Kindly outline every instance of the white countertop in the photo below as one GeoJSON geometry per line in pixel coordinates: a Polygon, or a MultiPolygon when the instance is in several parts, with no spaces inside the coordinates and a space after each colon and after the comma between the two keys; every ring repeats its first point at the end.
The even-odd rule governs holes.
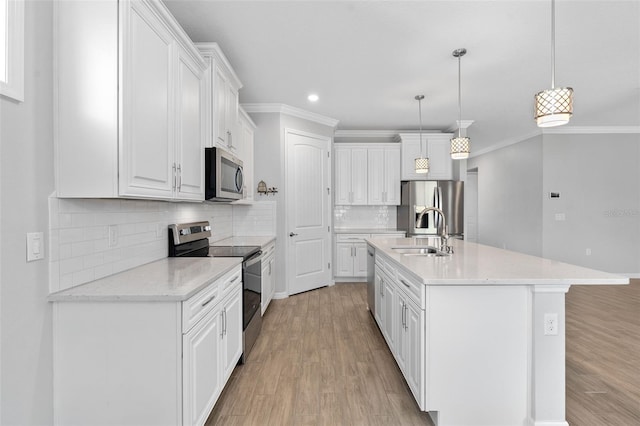
{"type": "Polygon", "coordinates": [[[388,228],[334,228],[334,233],[339,234],[375,234],[396,233],[405,233],[405,231],[396,229],[388,228]]]}
{"type": "Polygon", "coordinates": [[[187,299],[237,266],[241,265],[243,259],[235,257],[221,258],[204,257],[178,258],[166,258],[72,288],[55,293],[50,294],[48,300],[60,302],[101,301],[181,301],[187,299]]]}
{"type": "Polygon", "coordinates": [[[241,236],[239,237],[232,237],[221,240],[211,244],[213,246],[261,246],[259,247],[264,248],[273,241],[277,238],[274,236],[247,236],[243,237],[241,236]]]}
{"type": "Polygon", "coordinates": [[[450,238],[449,243],[454,249],[454,255],[438,257],[414,256],[405,256],[392,251],[392,247],[415,245],[431,245],[439,248],[439,237],[429,237],[426,243],[424,238],[417,239],[407,238],[372,238],[367,240],[376,250],[376,256],[379,252],[408,271],[417,279],[427,285],[468,285],[472,284],[493,285],[579,285],[628,284],[629,278],[552,260],[450,238]]]}

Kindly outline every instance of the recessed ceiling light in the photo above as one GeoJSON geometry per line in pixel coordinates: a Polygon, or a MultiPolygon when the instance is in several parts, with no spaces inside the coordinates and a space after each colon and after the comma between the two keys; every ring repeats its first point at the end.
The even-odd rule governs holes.
{"type": "Polygon", "coordinates": [[[311,102],[317,102],[319,100],[319,96],[316,94],[311,94],[308,96],[308,100],[311,102]]]}

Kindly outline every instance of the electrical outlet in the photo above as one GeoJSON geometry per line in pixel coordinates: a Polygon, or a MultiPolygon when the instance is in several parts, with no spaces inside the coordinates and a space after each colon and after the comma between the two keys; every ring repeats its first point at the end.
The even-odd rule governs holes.
{"type": "Polygon", "coordinates": [[[108,230],[108,243],[109,247],[114,247],[117,245],[118,239],[118,234],[117,225],[109,225],[108,230]]]}
{"type": "Polygon", "coordinates": [[[545,313],[544,318],[544,335],[558,335],[558,313],[545,313]]]}

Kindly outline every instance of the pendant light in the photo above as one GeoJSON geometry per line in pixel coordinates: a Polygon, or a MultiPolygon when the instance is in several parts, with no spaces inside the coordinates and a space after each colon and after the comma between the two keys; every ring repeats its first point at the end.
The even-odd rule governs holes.
{"type": "Polygon", "coordinates": [[[424,95],[416,95],[415,98],[419,104],[419,109],[420,131],[420,157],[415,159],[415,173],[429,173],[429,160],[424,154],[423,144],[422,137],[422,123],[421,102],[424,98],[424,95]]]}
{"type": "Polygon", "coordinates": [[[555,0],[551,0],[551,89],[543,90],[535,95],[535,118],[538,127],[551,127],[563,125],[568,123],[571,117],[573,110],[573,89],[569,87],[555,88],[555,0]]]}
{"type": "Polygon", "coordinates": [[[460,48],[453,51],[452,55],[458,59],[458,136],[451,139],[451,158],[458,160],[468,158],[470,153],[470,138],[461,135],[461,130],[462,124],[461,115],[461,57],[465,55],[468,51],[464,48],[460,48]]]}

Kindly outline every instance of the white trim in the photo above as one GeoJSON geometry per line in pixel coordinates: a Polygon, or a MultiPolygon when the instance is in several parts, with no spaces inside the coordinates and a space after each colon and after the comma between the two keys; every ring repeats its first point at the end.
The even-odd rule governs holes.
{"type": "Polygon", "coordinates": [[[275,292],[272,298],[273,299],[285,299],[289,297],[289,296],[288,292],[275,292]]]}
{"type": "Polygon", "coordinates": [[[538,129],[529,133],[506,139],[481,150],[474,151],[470,154],[470,158],[472,158],[492,152],[527,140],[540,135],[549,134],[640,134],[640,126],[564,126],[561,127],[538,129]]]}
{"type": "Polygon", "coordinates": [[[531,289],[532,293],[566,293],[569,291],[570,285],[564,284],[559,285],[533,285],[531,289]]]}
{"type": "Polygon", "coordinates": [[[7,76],[7,82],[0,81],[0,95],[2,95],[20,102],[24,102],[24,40],[25,36],[24,29],[24,10],[25,4],[24,0],[7,0],[7,19],[6,42],[7,50],[6,54],[7,76]]]}
{"type": "Polygon", "coordinates": [[[210,54],[213,58],[215,65],[223,70],[224,74],[231,77],[232,82],[232,86],[239,90],[244,86],[238,77],[230,63],[217,43],[213,42],[207,42],[205,43],[194,43],[194,44],[201,54],[210,54]]]}
{"type": "Polygon", "coordinates": [[[241,105],[247,113],[277,113],[289,115],[335,128],[339,122],[339,120],[291,106],[285,104],[275,103],[243,103],[241,105]]]}
{"type": "Polygon", "coordinates": [[[533,425],[536,426],[569,426],[569,423],[566,421],[533,421],[533,425]]]}
{"type": "Polygon", "coordinates": [[[404,132],[400,130],[336,130],[334,134],[334,138],[342,138],[346,139],[351,138],[387,138],[392,140],[396,138],[399,133],[404,132]]]}
{"type": "Polygon", "coordinates": [[[247,121],[247,123],[251,126],[252,130],[256,130],[257,126],[242,106],[238,106],[240,107],[238,108],[240,117],[247,121]]]}
{"type": "Polygon", "coordinates": [[[640,279],[640,272],[638,273],[617,273],[617,275],[622,275],[622,276],[634,279],[640,279]]]}

